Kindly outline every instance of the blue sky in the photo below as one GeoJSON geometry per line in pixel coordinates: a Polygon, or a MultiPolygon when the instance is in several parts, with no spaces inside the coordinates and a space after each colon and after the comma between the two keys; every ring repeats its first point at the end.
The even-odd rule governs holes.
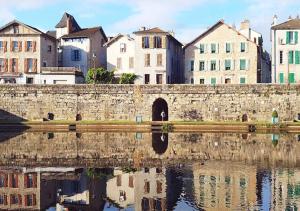
{"type": "Polygon", "coordinates": [[[13,19],[17,19],[25,23],[38,28],[44,31],[53,29],[65,11],[73,15],[81,27],[85,27],[102,26],[108,36],[112,36],[118,33],[130,33],[136,30],[142,26],[151,27],[159,26],[165,30],[173,30],[177,38],[184,43],[187,43],[217,21],[223,18],[227,24],[235,24],[238,29],[241,21],[245,19],[250,19],[252,28],[262,33],[264,37],[265,46],[269,50],[270,43],[269,32],[274,14],[279,15],[279,22],[285,21],[290,16],[295,17],[300,11],[300,0],[0,0],[0,24],[2,25],[13,19]]]}

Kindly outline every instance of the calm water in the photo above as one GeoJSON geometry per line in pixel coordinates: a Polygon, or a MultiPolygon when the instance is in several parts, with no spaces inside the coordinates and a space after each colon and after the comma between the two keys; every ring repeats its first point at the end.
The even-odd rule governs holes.
{"type": "Polygon", "coordinates": [[[0,133],[0,209],[18,210],[22,209],[45,210],[300,210],[300,157],[299,153],[300,145],[298,134],[241,134],[195,133],[169,134],[98,132],[78,133],[28,132],[24,131],[0,133]]]}

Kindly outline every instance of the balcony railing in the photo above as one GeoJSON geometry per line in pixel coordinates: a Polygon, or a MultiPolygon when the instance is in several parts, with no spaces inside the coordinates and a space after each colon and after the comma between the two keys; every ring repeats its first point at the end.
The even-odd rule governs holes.
{"type": "Polygon", "coordinates": [[[82,73],[81,69],[74,67],[41,67],[41,73],[44,74],[82,74],[82,73]]]}

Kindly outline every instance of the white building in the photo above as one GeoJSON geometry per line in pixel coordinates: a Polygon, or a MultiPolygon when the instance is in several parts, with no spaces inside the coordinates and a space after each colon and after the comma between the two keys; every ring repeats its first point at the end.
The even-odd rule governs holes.
{"type": "Polygon", "coordinates": [[[182,59],[182,44],[171,34],[173,33],[166,32],[158,28],[147,29],[143,26],[140,31],[134,32],[132,36],[119,35],[109,41],[106,45],[108,48],[107,70],[116,70],[116,74],[129,73],[135,73],[139,78],[134,82],[137,84],[170,84],[181,83],[183,82],[182,59]]]}
{"type": "MultiPolygon", "coordinates": [[[[102,27],[85,28],[83,29],[80,27],[73,16],[67,13],[65,13],[60,21],[56,26],[56,37],[59,41],[59,45],[58,66],[65,67],[74,67],[80,69],[83,73],[84,76],[86,76],[88,69],[95,67],[106,67],[106,48],[103,43],[107,42],[107,38],[102,28],[102,27]]],[[[48,32],[53,34],[55,32],[48,32]]]]}
{"type": "Polygon", "coordinates": [[[271,29],[272,51],[272,82],[281,84],[288,83],[300,83],[300,45],[298,36],[300,32],[300,21],[299,17],[293,19],[291,18],[287,21],[281,24],[277,24],[277,17],[275,16],[271,29]]]}

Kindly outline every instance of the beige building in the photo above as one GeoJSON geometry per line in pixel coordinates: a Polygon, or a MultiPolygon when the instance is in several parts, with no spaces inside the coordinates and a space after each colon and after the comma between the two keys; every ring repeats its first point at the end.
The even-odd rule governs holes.
{"type": "Polygon", "coordinates": [[[52,37],[33,27],[15,20],[0,28],[0,81],[3,83],[10,83],[31,84],[40,82],[39,74],[41,73],[41,68],[47,66],[57,66],[56,38],[52,37]]]}
{"type": "Polygon", "coordinates": [[[300,44],[299,40],[300,28],[300,21],[299,17],[294,19],[290,18],[286,22],[279,24],[277,22],[277,16],[275,16],[271,29],[272,49],[272,82],[277,84],[294,83],[300,83],[300,44]]]}
{"type": "Polygon", "coordinates": [[[119,35],[109,41],[106,45],[108,49],[107,68],[109,70],[116,70],[116,74],[120,75],[123,73],[135,73],[138,77],[135,82],[137,84],[170,84],[181,83],[183,82],[182,61],[182,44],[170,33],[157,28],[146,29],[144,26],[138,32],[134,32],[132,36],[119,35]]]}
{"type": "Polygon", "coordinates": [[[195,164],[193,167],[194,185],[195,195],[195,199],[198,205],[206,210],[211,211],[224,210],[254,210],[255,208],[257,199],[256,194],[256,168],[252,167],[249,167],[245,169],[244,165],[230,163],[230,169],[226,163],[214,162],[210,162],[209,165],[205,165],[195,164]]]}
{"type": "Polygon", "coordinates": [[[241,32],[237,30],[233,27],[228,25],[221,20],[184,47],[185,73],[185,83],[194,84],[246,84],[265,83],[270,82],[270,69],[268,64],[270,64],[268,57],[263,57],[262,39],[260,35],[252,30],[248,21],[243,22],[241,26],[241,32]]]}

